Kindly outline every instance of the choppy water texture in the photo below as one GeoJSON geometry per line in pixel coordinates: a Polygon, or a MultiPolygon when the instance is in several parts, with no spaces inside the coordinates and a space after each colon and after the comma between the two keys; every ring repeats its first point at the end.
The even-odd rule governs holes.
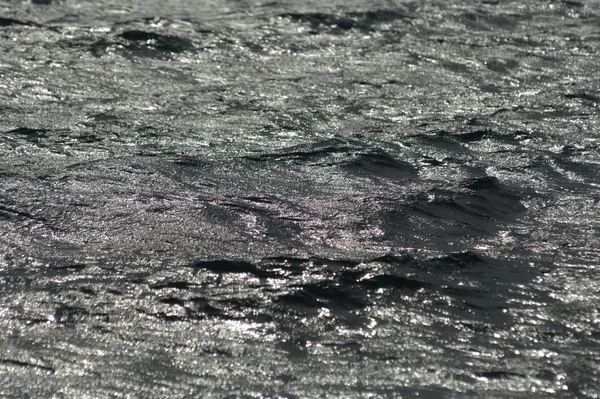
{"type": "Polygon", "coordinates": [[[0,396],[8,398],[121,398],[302,398],[499,397],[507,398],[600,397],[600,55],[600,3],[596,1],[274,1],[11,1],[0,3],[0,396]]]}

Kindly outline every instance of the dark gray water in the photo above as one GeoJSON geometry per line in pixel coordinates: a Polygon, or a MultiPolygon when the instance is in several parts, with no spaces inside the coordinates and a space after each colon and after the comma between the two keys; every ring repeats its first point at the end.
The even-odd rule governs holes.
{"type": "Polygon", "coordinates": [[[0,398],[396,398],[493,397],[502,398],[600,398],[600,1],[275,1],[10,1],[0,4],[0,398]]]}

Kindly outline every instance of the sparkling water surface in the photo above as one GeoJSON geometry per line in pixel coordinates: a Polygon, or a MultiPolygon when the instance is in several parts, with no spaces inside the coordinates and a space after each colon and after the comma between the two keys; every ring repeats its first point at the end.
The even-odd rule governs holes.
{"type": "Polygon", "coordinates": [[[600,398],[600,23],[599,1],[193,1],[139,1],[9,0],[0,5],[0,398],[480,398],[600,398]]]}

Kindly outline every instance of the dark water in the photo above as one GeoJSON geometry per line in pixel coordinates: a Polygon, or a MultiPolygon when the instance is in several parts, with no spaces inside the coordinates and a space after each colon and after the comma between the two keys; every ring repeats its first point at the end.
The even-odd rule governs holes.
{"type": "Polygon", "coordinates": [[[14,0],[0,2],[0,398],[395,398],[496,397],[501,398],[600,397],[600,61],[600,3],[596,1],[304,1],[130,1],[14,0]]]}

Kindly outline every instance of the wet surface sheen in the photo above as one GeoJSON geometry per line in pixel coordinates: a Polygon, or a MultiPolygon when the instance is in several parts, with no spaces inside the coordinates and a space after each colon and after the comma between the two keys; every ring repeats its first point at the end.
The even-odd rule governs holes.
{"type": "Polygon", "coordinates": [[[600,82],[600,3],[593,1],[328,2],[172,1],[132,1],[10,0],[0,4],[0,337],[0,396],[9,398],[166,397],[242,398],[495,397],[509,398],[600,397],[599,263],[600,259],[600,82]]]}

